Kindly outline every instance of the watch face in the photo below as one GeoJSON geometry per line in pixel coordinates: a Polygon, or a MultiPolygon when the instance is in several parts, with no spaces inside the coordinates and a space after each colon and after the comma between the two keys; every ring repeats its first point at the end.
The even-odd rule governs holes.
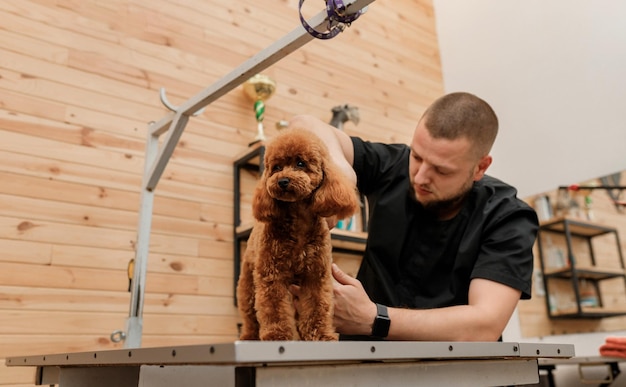
{"type": "Polygon", "coordinates": [[[383,317],[378,320],[380,328],[381,334],[379,337],[385,337],[389,334],[388,333],[390,326],[390,320],[388,317],[386,318],[383,317]]]}

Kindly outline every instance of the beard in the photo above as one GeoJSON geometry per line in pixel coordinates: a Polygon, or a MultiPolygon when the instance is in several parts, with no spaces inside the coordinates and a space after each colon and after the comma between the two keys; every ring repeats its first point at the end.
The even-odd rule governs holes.
{"type": "Polygon", "coordinates": [[[428,201],[426,202],[420,201],[412,184],[410,186],[410,193],[412,198],[420,204],[427,211],[436,215],[445,215],[459,209],[461,204],[468,195],[473,186],[474,181],[470,179],[457,191],[446,197],[440,199],[428,201]]]}

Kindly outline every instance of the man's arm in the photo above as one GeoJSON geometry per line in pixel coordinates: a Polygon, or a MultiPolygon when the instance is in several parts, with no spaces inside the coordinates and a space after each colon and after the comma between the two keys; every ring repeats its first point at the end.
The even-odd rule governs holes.
{"type": "Polygon", "coordinates": [[[346,133],[337,129],[331,125],[324,122],[313,116],[307,115],[299,115],[292,118],[289,122],[289,127],[292,128],[296,127],[305,129],[311,131],[321,138],[328,148],[332,159],[345,175],[349,178],[352,183],[356,185],[356,174],[352,168],[354,157],[354,151],[351,138],[346,133]]]}
{"type": "MultiPolygon", "coordinates": [[[[439,341],[496,341],[500,337],[518,302],[521,292],[503,284],[484,279],[475,279],[471,281],[469,292],[469,305],[456,306],[423,310],[392,308],[388,310],[391,323],[387,340],[439,341]]],[[[350,335],[370,335],[377,308],[365,292],[360,282],[341,271],[337,266],[333,264],[333,274],[338,283],[334,283],[335,306],[334,322],[338,332],[350,335]]]]}

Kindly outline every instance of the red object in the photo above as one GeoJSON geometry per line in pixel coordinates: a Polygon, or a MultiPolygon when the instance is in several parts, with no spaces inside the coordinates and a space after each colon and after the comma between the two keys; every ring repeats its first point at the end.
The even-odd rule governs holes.
{"type": "Polygon", "coordinates": [[[607,337],[604,344],[600,346],[599,351],[602,356],[613,357],[626,358],[626,337],[607,337]]]}

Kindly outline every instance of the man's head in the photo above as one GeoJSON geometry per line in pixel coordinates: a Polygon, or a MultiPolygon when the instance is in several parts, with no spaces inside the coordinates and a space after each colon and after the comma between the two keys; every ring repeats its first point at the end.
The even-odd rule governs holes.
{"type": "Polygon", "coordinates": [[[439,98],[427,109],[418,123],[411,144],[411,153],[409,165],[411,187],[417,201],[425,207],[434,211],[444,218],[454,216],[458,211],[463,198],[471,188],[474,181],[480,180],[491,163],[492,159],[489,153],[497,135],[498,121],[493,109],[483,100],[469,93],[452,93],[439,98]]]}

